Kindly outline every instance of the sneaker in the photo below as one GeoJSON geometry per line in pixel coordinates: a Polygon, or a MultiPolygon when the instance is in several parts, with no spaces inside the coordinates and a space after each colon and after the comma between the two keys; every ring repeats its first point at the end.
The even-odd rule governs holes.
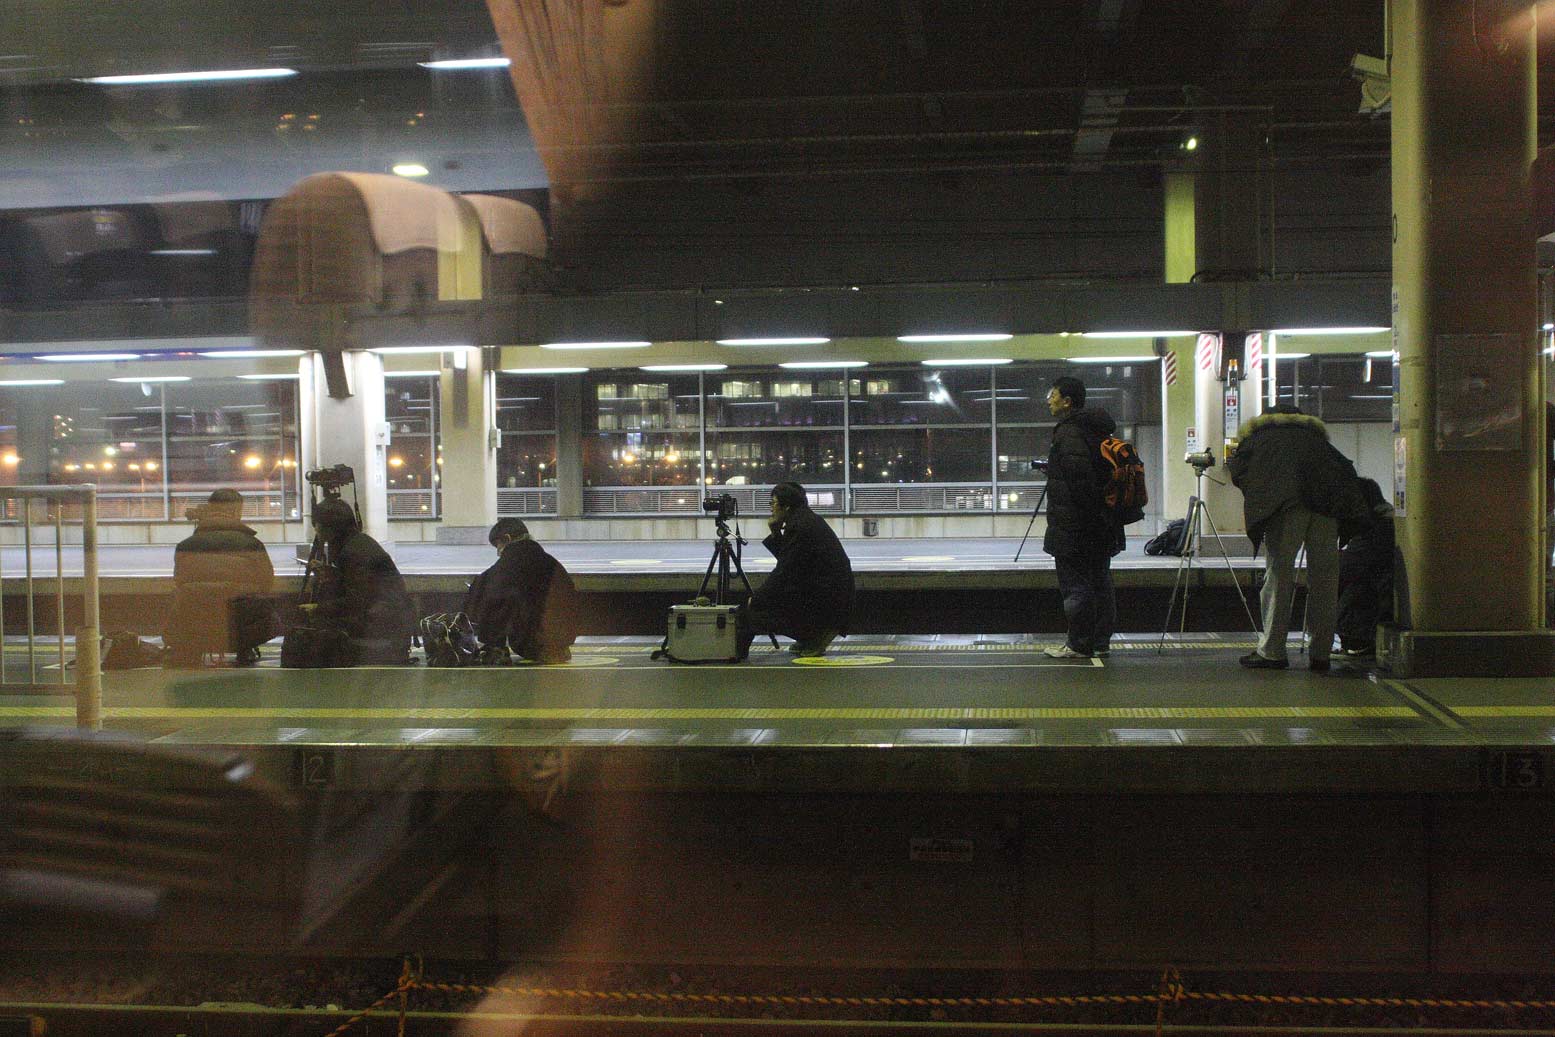
{"type": "Polygon", "coordinates": [[[1308,667],[1309,671],[1315,673],[1328,673],[1331,669],[1331,663],[1329,659],[1321,659],[1313,658],[1309,660],[1308,667]]]}
{"type": "Polygon", "coordinates": [[[259,651],[255,648],[247,648],[239,651],[236,655],[235,664],[241,667],[252,666],[258,663],[261,657],[259,651]]]}
{"type": "Polygon", "coordinates": [[[1106,659],[1110,658],[1111,652],[1110,647],[1101,647],[1093,651],[1092,655],[1096,658],[1106,659]]]}
{"type": "Polygon", "coordinates": [[[836,638],[836,633],[827,631],[809,640],[801,642],[796,641],[791,650],[796,658],[814,658],[823,656],[830,645],[836,638]]]}
{"type": "Polygon", "coordinates": [[[1091,658],[1090,653],[1078,651],[1065,644],[1060,646],[1051,646],[1043,650],[1047,657],[1057,659],[1086,659],[1091,658]]]}
{"type": "Polygon", "coordinates": [[[1282,659],[1277,660],[1265,657],[1255,651],[1239,658],[1239,662],[1244,668],[1282,670],[1287,669],[1289,665],[1288,660],[1282,659]]]}

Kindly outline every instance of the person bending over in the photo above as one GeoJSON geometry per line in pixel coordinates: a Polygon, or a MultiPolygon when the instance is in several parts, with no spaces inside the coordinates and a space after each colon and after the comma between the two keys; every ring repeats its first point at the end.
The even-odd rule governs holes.
{"type": "Polygon", "coordinates": [[[848,632],[854,585],[850,561],[839,540],[828,524],[809,507],[806,491],[799,483],[781,482],[771,492],[770,534],[762,543],[777,559],[775,567],[741,612],[738,652],[743,659],[757,634],[776,633],[795,639],[794,652],[799,657],[820,657],[835,638],[848,632]]]}
{"type": "Polygon", "coordinates": [[[488,540],[499,553],[497,561],[474,579],[461,609],[468,616],[483,647],[502,646],[519,656],[543,663],[564,663],[571,658],[570,647],[577,637],[579,605],[575,586],[564,566],[531,538],[525,523],[517,518],[502,518],[491,528],[488,540]]]}
{"type": "Polygon", "coordinates": [[[198,667],[205,653],[236,652],[238,664],[250,664],[258,659],[257,647],[274,632],[267,628],[261,636],[250,631],[253,625],[240,622],[238,597],[270,594],[274,576],[272,563],[256,532],[242,522],[243,497],[233,489],[219,489],[193,514],[197,521],[195,531],[175,547],[173,606],[163,639],[169,650],[166,665],[178,667],[198,667]]]}
{"type": "Polygon", "coordinates": [[[312,614],[313,622],[344,630],[349,642],[336,665],[397,665],[406,663],[415,620],[413,607],[403,579],[392,558],[379,543],[360,529],[353,509],[341,499],[323,500],[314,505],[312,518],[316,533],[324,539],[326,565],[318,586],[317,607],[312,614]]]}
{"type": "Polygon", "coordinates": [[[1086,406],[1086,388],[1079,379],[1064,375],[1055,380],[1046,400],[1056,421],[1047,468],[1047,523],[1043,541],[1044,551],[1054,557],[1068,630],[1065,645],[1047,648],[1044,654],[1056,658],[1084,658],[1107,655],[1116,620],[1115,595],[1109,561],[1124,547],[1123,532],[1104,503],[1106,477],[1100,450],[1102,440],[1114,433],[1116,422],[1104,409],[1086,406]]]}

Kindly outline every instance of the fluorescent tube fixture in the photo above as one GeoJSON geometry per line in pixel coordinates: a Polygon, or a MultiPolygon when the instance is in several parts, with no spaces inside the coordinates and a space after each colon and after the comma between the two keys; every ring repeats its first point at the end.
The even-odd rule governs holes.
{"type": "Polygon", "coordinates": [[[407,370],[405,371],[384,371],[384,378],[438,377],[440,372],[436,370],[407,370]]]}
{"type": "Polygon", "coordinates": [[[114,382],[134,384],[147,383],[167,383],[186,382],[191,380],[190,376],[168,375],[160,376],[137,376],[115,377],[109,380],[114,382]]]}
{"type": "Polygon", "coordinates": [[[483,58],[451,59],[430,61],[416,63],[421,67],[432,70],[445,71],[453,71],[498,68],[507,68],[510,64],[510,59],[503,57],[487,57],[483,58]]]}
{"type": "Polygon", "coordinates": [[[919,334],[898,336],[897,341],[904,343],[938,343],[1007,341],[1013,337],[1012,333],[989,332],[975,333],[919,334]]]}
{"type": "Polygon", "coordinates": [[[587,373],[590,369],[586,367],[532,367],[530,368],[522,368],[502,369],[502,373],[520,375],[554,375],[587,373]]]}
{"type": "Polygon", "coordinates": [[[276,67],[264,68],[174,72],[143,74],[98,76],[77,80],[84,83],[100,85],[144,85],[230,81],[286,78],[297,74],[295,69],[276,67]]]}
{"type": "Polygon", "coordinates": [[[717,364],[681,364],[644,366],[639,369],[646,372],[689,372],[720,371],[728,369],[728,364],[715,363],[717,364]]]}
{"type": "Polygon", "coordinates": [[[62,354],[38,355],[33,359],[50,362],[76,362],[121,361],[139,359],[141,354],[133,353],[105,353],[62,354]]]}
{"type": "Polygon", "coordinates": [[[1393,355],[1392,350],[1380,350],[1378,351],[1368,351],[1364,356],[1376,359],[1386,358],[1391,359],[1393,355]]]}
{"type": "Polygon", "coordinates": [[[407,178],[418,178],[428,176],[430,171],[425,165],[418,163],[401,163],[391,166],[391,172],[396,175],[407,178]]]}
{"type": "Polygon", "coordinates": [[[1142,363],[1154,361],[1160,358],[1153,355],[1148,356],[1097,356],[1073,357],[1065,358],[1070,362],[1088,364],[1123,364],[1142,363]]]}
{"type": "Polygon", "coordinates": [[[1141,331],[1120,331],[1086,332],[1080,333],[1083,338],[1104,339],[1162,338],[1193,336],[1198,333],[1193,331],[1177,330],[1143,330],[1141,331]]]}
{"type": "Polygon", "coordinates": [[[1014,361],[1009,358],[944,358],[940,359],[930,359],[921,361],[922,366],[933,367],[982,366],[990,366],[1010,364],[1014,361]]]}
{"type": "Polygon", "coordinates": [[[1324,335],[1336,336],[1351,335],[1376,334],[1383,333],[1390,331],[1390,327],[1361,326],[1351,327],[1302,328],[1276,329],[1273,333],[1281,336],[1324,335]]]}
{"type": "Polygon", "coordinates": [[[260,381],[283,380],[295,380],[299,378],[299,375],[295,373],[266,373],[264,374],[241,374],[237,376],[239,379],[246,380],[260,381]]]}
{"type": "Polygon", "coordinates": [[[588,350],[633,349],[647,348],[652,344],[647,341],[598,341],[554,342],[541,344],[539,348],[551,350],[588,350]]]}
{"type": "Polygon", "coordinates": [[[1309,358],[1312,354],[1304,352],[1287,352],[1281,351],[1273,354],[1274,359],[1279,360],[1296,360],[1309,358]]]}
{"type": "Polygon", "coordinates": [[[1548,323],[1548,322],[1541,325],[1541,330],[1546,331],[1555,331],[1555,323],[1548,323]]]}
{"type": "Polygon", "coordinates": [[[783,346],[803,346],[827,344],[832,340],[828,337],[772,337],[766,338],[757,337],[753,338],[733,338],[715,340],[719,345],[739,347],[783,346]]]}
{"type": "Polygon", "coordinates": [[[810,361],[788,362],[779,364],[781,368],[794,370],[815,369],[859,368],[867,366],[868,361],[854,360],[832,360],[830,361],[810,361]]]}
{"type": "Polygon", "coordinates": [[[281,350],[225,350],[201,352],[197,355],[205,358],[222,359],[270,358],[298,357],[304,355],[304,350],[281,350]]]}
{"type": "Polygon", "coordinates": [[[216,255],[218,250],[212,249],[156,249],[148,252],[149,255],[168,257],[207,257],[216,255]]]}
{"type": "Polygon", "coordinates": [[[429,355],[458,352],[475,348],[467,345],[427,345],[425,346],[395,346],[374,348],[368,351],[380,355],[429,355]]]}
{"type": "Polygon", "coordinates": [[[18,379],[16,380],[0,380],[0,387],[21,387],[63,385],[64,379],[18,379]]]}

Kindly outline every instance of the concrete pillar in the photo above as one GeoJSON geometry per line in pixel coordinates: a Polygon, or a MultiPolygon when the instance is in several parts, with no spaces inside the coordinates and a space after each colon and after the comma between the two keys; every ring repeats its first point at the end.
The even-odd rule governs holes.
{"type": "MultiPolygon", "coordinates": [[[[1218,377],[1221,355],[1228,345],[1225,336],[1217,334],[1210,365],[1206,368],[1201,362],[1202,344],[1196,340],[1191,359],[1193,370],[1195,430],[1198,450],[1212,449],[1218,464],[1203,479],[1202,491],[1216,529],[1221,535],[1245,533],[1242,495],[1232,484],[1224,468],[1226,432],[1225,383],[1218,377]]],[[[1177,455],[1178,466],[1187,469],[1188,491],[1193,489],[1193,470],[1177,455]]],[[[1226,551],[1236,553],[1239,543],[1229,538],[1225,542],[1226,551]]],[[[1241,352],[1233,343],[1233,356],[1241,352]]]]}
{"type": "Polygon", "coordinates": [[[49,481],[51,435],[56,404],[61,395],[45,386],[43,393],[32,389],[17,390],[12,398],[16,409],[16,442],[17,466],[13,482],[17,485],[46,485],[49,481]]]}
{"type": "Polygon", "coordinates": [[[1540,632],[1542,575],[1537,538],[1541,477],[1535,257],[1529,176],[1536,149],[1535,34],[1531,5],[1451,0],[1396,0],[1391,4],[1394,333],[1400,357],[1398,456],[1403,477],[1397,530],[1403,559],[1397,627],[1383,637],[1383,661],[1407,676],[1555,674],[1555,632],[1540,632]]]}
{"type": "Polygon", "coordinates": [[[1269,270],[1270,261],[1266,214],[1269,185],[1266,131],[1262,121],[1247,113],[1220,113],[1209,116],[1212,121],[1200,135],[1199,164],[1194,191],[1196,219],[1194,242],[1196,272],[1213,274],[1221,278],[1249,279],[1269,270]]]}
{"type": "MultiPolygon", "coordinates": [[[[1176,381],[1166,385],[1166,364],[1162,372],[1163,445],[1161,455],[1162,521],[1185,516],[1193,486],[1192,471],[1183,461],[1190,430],[1197,430],[1196,395],[1195,337],[1168,338],[1164,343],[1175,363],[1176,381]]],[[[1195,178],[1193,173],[1167,173],[1163,181],[1166,284],[1181,284],[1190,282],[1196,270],[1195,238],[1196,234],[1195,178]]]]}
{"type": "Polygon", "coordinates": [[[564,375],[557,378],[556,389],[557,415],[557,474],[558,518],[576,518],[583,516],[583,419],[582,376],[564,375]]]}
{"type": "Polygon", "coordinates": [[[489,528],[497,519],[497,457],[495,429],[495,370],[484,350],[471,349],[442,355],[439,385],[442,507],[437,543],[485,544],[489,528]]]}
{"type": "MultiPolygon", "coordinates": [[[[387,514],[386,456],[390,430],[386,418],[382,358],[368,352],[351,352],[343,355],[346,375],[353,395],[345,399],[333,399],[328,396],[322,359],[319,353],[310,353],[300,361],[299,406],[301,421],[301,456],[305,468],[310,470],[344,463],[354,469],[357,495],[365,531],[386,547],[391,547],[387,514]]],[[[349,488],[342,493],[347,502],[353,500],[349,488]]],[[[312,536],[305,525],[304,536],[312,536]]]]}

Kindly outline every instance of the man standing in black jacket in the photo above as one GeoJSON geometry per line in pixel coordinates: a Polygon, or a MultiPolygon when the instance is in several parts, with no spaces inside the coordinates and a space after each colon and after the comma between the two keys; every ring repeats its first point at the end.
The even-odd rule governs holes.
{"type": "Polygon", "coordinates": [[[499,553],[499,559],[473,581],[462,606],[483,646],[503,645],[517,655],[549,665],[570,661],[570,647],[577,637],[578,605],[575,586],[564,566],[532,539],[525,523],[517,518],[502,518],[490,529],[489,542],[499,553]]]}
{"type": "Polygon", "coordinates": [[[795,482],[783,482],[772,488],[770,534],[762,543],[778,559],[775,567],[744,609],[739,632],[739,657],[744,658],[755,635],[770,632],[794,638],[794,653],[800,657],[821,657],[835,637],[847,634],[854,587],[850,561],[839,540],[827,523],[810,508],[805,490],[795,482]]]}
{"type": "Polygon", "coordinates": [[[1117,613],[1109,560],[1123,547],[1123,532],[1104,503],[1105,478],[1100,443],[1115,431],[1117,423],[1102,409],[1085,407],[1086,388],[1078,378],[1063,376],[1055,380],[1046,400],[1056,421],[1047,468],[1047,522],[1043,543],[1044,551],[1054,557],[1068,630],[1065,645],[1044,650],[1052,658],[1072,659],[1107,656],[1117,613]]]}

